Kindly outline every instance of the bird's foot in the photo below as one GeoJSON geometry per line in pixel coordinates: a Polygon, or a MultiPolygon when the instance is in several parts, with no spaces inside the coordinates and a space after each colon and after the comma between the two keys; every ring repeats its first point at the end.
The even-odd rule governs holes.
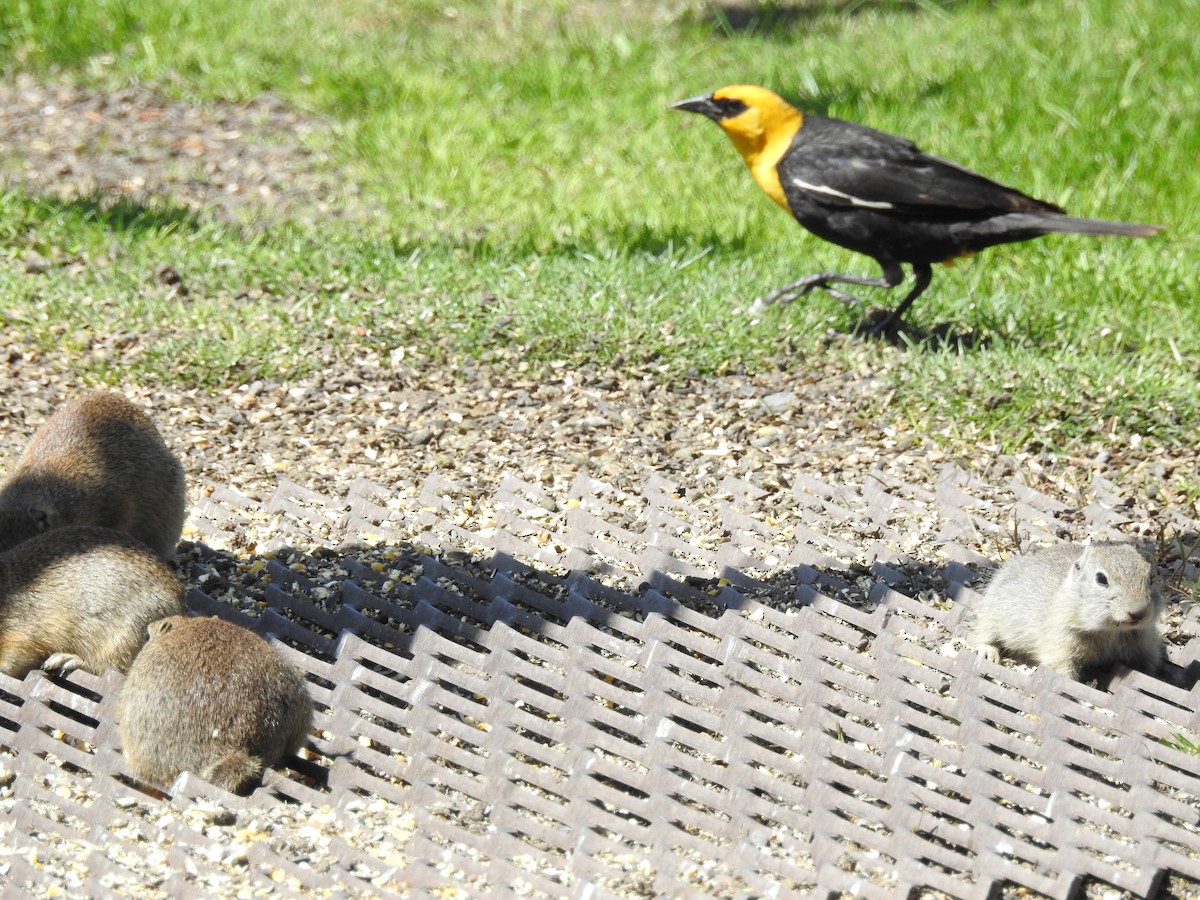
{"type": "Polygon", "coordinates": [[[752,315],[761,315],[767,306],[791,303],[817,289],[823,290],[831,296],[848,305],[854,305],[860,309],[864,308],[863,301],[832,286],[831,282],[840,278],[826,273],[822,273],[800,279],[771,292],[764,298],[756,299],[749,310],[752,315]]]}
{"type": "Polygon", "coordinates": [[[864,336],[874,338],[897,337],[904,324],[894,309],[879,307],[874,307],[864,311],[863,319],[857,329],[858,333],[864,336]]]}
{"type": "Polygon", "coordinates": [[[865,306],[864,301],[857,297],[846,293],[828,285],[821,285],[821,289],[831,296],[847,305],[856,307],[861,311],[865,311],[865,306]]]}

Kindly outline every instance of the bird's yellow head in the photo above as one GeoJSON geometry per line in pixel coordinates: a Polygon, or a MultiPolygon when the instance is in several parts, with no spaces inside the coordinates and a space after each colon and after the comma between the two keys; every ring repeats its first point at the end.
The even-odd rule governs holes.
{"type": "Polygon", "coordinates": [[[733,85],[718,89],[710,95],[692,98],[673,104],[672,108],[699,113],[715,121],[724,130],[748,164],[753,165],[770,146],[782,141],[789,143],[802,123],[802,114],[771,90],[755,85],[733,85]]]}
{"type": "Polygon", "coordinates": [[[729,137],[762,188],[781,206],[788,208],[774,167],[786,152],[803,123],[803,114],[777,94],[763,87],[752,85],[733,85],[718,89],[711,94],[692,98],[672,104],[672,108],[701,114],[715,121],[729,137]]]}

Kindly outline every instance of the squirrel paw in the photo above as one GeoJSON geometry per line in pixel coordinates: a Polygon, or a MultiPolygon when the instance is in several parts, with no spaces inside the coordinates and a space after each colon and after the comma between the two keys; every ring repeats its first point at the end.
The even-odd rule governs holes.
{"type": "Polygon", "coordinates": [[[977,645],[977,650],[979,654],[989,661],[995,663],[1000,663],[1001,659],[1001,655],[998,647],[992,644],[985,643],[977,645]]]}
{"type": "Polygon", "coordinates": [[[1060,662],[1058,663],[1049,663],[1050,667],[1066,678],[1074,680],[1080,680],[1081,668],[1078,664],[1071,662],[1060,662]]]}
{"type": "Polygon", "coordinates": [[[64,675],[83,667],[84,661],[79,657],[75,655],[67,653],[55,653],[48,657],[43,663],[41,668],[46,671],[58,671],[64,675]]]}

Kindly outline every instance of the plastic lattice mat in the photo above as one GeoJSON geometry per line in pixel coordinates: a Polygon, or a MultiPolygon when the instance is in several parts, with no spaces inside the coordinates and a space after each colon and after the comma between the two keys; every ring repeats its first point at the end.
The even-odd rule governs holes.
{"type": "MultiPolygon", "coordinates": [[[[765,514],[762,491],[730,479],[720,497],[691,502],[676,486],[654,479],[632,498],[582,477],[564,504],[510,478],[490,497],[471,497],[437,477],[401,504],[376,485],[359,481],[344,498],[323,497],[286,482],[266,504],[214,487],[194,511],[197,544],[189,553],[189,603],[198,613],[223,615],[268,635],[308,676],[319,715],[306,755],[272,771],[254,795],[237,799],[188,776],[169,799],[139,786],[125,771],[113,717],[120,675],[0,679],[0,749],[8,750],[15,798],[10,842],[34,848],[2,859],[9,886],[37,882],[37,845],[68,842],[86,862],[78,894],[97,896],[141,882],[104,848],[113,841],[160,839],[165,849],[156,887],[171,896],[187,895],[205,869],[204,820],[186,816],[215,798],[229,807],[257,809],[303,804],[332,809],[337,864],[319,870],[261,840],[248,850],[241,887],[248,892],[325,892],[603,897],[848,895],[990,897],[1004,886],[1065,898],[1089,883],[1152,895],[1169,873],[1200,880],[1200,758],[1163,741],[1200,732],[1195,665],[1180,669],[1179,685],[1125,671],[1100,688],[1064,679],[1046,669],[987,663],[960,641],[983,557],[966,546],[1016,525],[1025,536],[1051,541],[1069,520],[1103,536],[1124,523],[1121,498],[1099,482],[1081,507],[1065,506],[1014,481],[1006,509],[980,498],[969,475],[949,467],[937,485],[916,487],[880,471],[862,487],[797,480],[782,507],[765,514]],[[358,810],[375,797],[414,817],[401,871],[393,871],[377,846],[348,837],[358,810]],[[127,838],[128,810],[136,803],[183,811],[127,838]],[[921,521],[925,564],[897,550],[915,539],[900,521],[921,521]],[[59,790],[64,772],[90,781],[84,801],[59,790]],[[275,537],[262,543],[247,536],[264,520],[275,537]]],[[[1195,655],[1196,612],[1176,615],[1171,657],[1184,665],[1195,655]]],[[[1195,580],[1196,560],[1184,552],[1173,575],[1195,580]]],[[[1168,527],[1195,540],[1198,524],[1176,517],[1168,527]]]]}

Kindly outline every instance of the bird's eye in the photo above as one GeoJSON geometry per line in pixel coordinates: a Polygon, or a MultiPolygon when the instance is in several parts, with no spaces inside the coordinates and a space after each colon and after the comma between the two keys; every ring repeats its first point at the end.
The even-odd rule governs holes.
{"type": "Polygon", "coordinates": [[[1106,574],[1098,570],[1095,575],[1095,579],[1097,584],[1105,587],[1109,585],[1109,580],[1106,575],[1106,574]]]}
{"type": "Polygon", "coordinates": [[[722,118],[730,118],[739,115],[748,108],[745,102],[735,98],[722,98],[716,101],[721,109],[722,118]]]}

